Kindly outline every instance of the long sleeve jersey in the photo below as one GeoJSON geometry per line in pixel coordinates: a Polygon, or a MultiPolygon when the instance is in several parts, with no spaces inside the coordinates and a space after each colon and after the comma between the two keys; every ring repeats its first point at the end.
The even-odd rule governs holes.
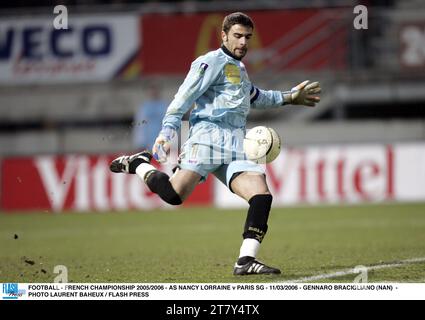
{"type": "Polygon", "coordinates": [[[222,47],[197,58],[192,64],[189,72],[170,105],[163,119],[163,127],[171,127],[176,130],[180,127],[183,115],[195,104],[190,116],[190,125],[192,126],[201,121],[213,122],[218,125],[236,129],[245,128],[247,116],[251,107],[264,109],[282,106],[285,102],[281,91],[276,91],[259,89],[251,84],[245,66],[241,61],[236,59],[222,47]]]}

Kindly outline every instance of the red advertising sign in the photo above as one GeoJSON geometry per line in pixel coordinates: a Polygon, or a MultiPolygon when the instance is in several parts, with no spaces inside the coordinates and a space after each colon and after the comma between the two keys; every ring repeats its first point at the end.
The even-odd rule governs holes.
{"type": "MultiPolygon", "coordinates": [[[[15,158],[3,159],[1,167],[1,209],[6,211],[17,210],[37,210],[60,211],[64,210],[93,211],[136,209],[147,210],[167,206],[160,198],[149,190],[137,175],[114,174],[109,171],[109,163],[115,156],[99,156],[72,155],[63,157],[43,156],[29,158],[15,158]]],[[[199,185],[191,196],[184,205],[207,205],[212,204],[212,192],[211,183],[208,179],[207,182],[199,185]]]]}
{"type": "MultiPolygon", "coordinates": [[[[268,185],[273,195],[275,207],[302,204],[332,204],[395,201],[425,201],[425,172],[423,164],[425,157],[425,144],[401,144],[399,145],[360,145],[328,146],[297,148],[285,148],[277,159],[267,166],[266,170],[268,185]]],[[[156,195],[150,192],[137,175],[115,174],[110,172],[108,166],[114,155],[99,156],[72,155],[63,157],[45,156],[26,158],[12,158],[4,159],[1,164],[1,186],[0,207],[2,211],[42,210],[58,212],[63,211],[95,211],[135,209],[146,210],[169,207],[156,195]]],[[[192,205],[224,207],[246,207],[246,202],[231,192],[220,181],[210,177],[206,183],[199,184],[184,205],[192,205]]],[[[170,167],[160,168],[169,173],[170,167]]]]}
{"type": "MultiPolygon", "coordinates": [[[[273,196],[273,202],[275,206],[283,206],[305,204],[345,204],[371,202],[376,203],[387,201],[423,201],[425,197],[425,171],[423,167],[425,156],[425,144],[400,144],[394,145],[367,144],[363,145],[343,145],[313,146],[301,148],[284,148],[279,157],[267,166],[266,171],[268,185],[273,196]]],[[[246,203],[231,193],[223,186],[216,184],[215,189],[216,207],[245,207],[246,203]]]]}
{"type": "MultiPolygon", "coordinates": [[[[314,9],[310,10],[261,11],[249,12],[255,24],[254,35],[250,44],[250,51],[244,60],[247,64],[251,72],[272,70],[303,69],[338,69],[346,67],[347,34],[348,28],[341,16],[345,9],[335,9],[321,10],[314,9]]],[[[226,13],[206,13],[200,14],[165,15],[155,14],[143,15],[140,34],[143,45],[139,55],[142,66],[142,74],[179,74],[187,72],[192,61],[199,56],[211,50],[217,49],[221,43],[221,28],[223,19],[226,13]]]]}

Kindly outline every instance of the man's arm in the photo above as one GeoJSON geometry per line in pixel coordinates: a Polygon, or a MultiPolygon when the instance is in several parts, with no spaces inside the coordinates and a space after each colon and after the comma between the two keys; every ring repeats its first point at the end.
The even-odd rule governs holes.
{"type": "Polygon", "coordinates": [[[220,69],[214,66],[213,60],[202,57],[194,61],[191,66],[190,70],[185,79],[167,110],[162,123],[164,127],[170,127],[177,131],[180,127],[182,117],[190,108],[193,104],[208,88],[218,75],[220,69]]]}
{"type": "Polygon", "coordinates": [[[316,103],[320,101],[320,95],[321,90],[319,82],[310,83],[306,80],[288,91],[283,92],[270,90],[268,91],[260,89],[254,86],[251,89],[251,107],[257,109],[276,108],[288,104],[309,106],[314,107],[316,103]]]}
{"type": "Polygon", "coordinates": [[[217,77],[221,69],[216,67],[214,63],[204,58],[199,58],[192,63],[191,68],[185,79],[167,110],[162,122],[162,129],[155,141],[155,143],[152,151],[155,158],[160,161],[165,161],[170,148],[169,143],[175,135],[181,124],[181,120],[183,116],[190,108],[193,104],[208,88],[217,77]]]}

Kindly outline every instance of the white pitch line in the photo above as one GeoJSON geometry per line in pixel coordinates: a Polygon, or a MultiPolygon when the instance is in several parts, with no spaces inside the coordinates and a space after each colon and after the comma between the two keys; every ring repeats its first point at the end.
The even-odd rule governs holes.
{"type": "Polygon", "coordinates": [[[357,268],[353,268],[335,272],[334,273],[315,275],[317,276],[306,277],[298,279],[284,281],[282,282],[299,283],[308,282],[339,277],[348,275],[353,274],[358,274],[364,270],[370,271],[368,270],[376,270],[388,268],[392,268],[401,267],[410,264],[421,263],[425,262],[425,257],[421,258],[415,258],[399,261],[401,262],[390,264],[385,264],[370,266],[361,266],[361,269],[357,268]]]}

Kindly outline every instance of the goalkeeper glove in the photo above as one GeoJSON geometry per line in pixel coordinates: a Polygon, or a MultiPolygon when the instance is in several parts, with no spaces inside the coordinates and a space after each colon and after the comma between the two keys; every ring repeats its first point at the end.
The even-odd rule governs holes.
{"type": "Polygon", "coordinates": [[[167,126],[163,127],[155,141],[154,145],[152,149],[153,156],[158,162],[162,163],[166,161],[168,156],[170,152],[171,145],[171,141],[174,137],[176,133],[176,130],[171,127],[167,126]]]}
{"type": "Polygon", "coordinates": [[[286,104],[302,105],[314,107],[316,103],[320,101],[320,97],[317,94],[321,93],[321,88],[319,82],[309,83],[309,80],[307,80],[294,87],[288,92],[283,92],[284,100],[286,104]]]}

